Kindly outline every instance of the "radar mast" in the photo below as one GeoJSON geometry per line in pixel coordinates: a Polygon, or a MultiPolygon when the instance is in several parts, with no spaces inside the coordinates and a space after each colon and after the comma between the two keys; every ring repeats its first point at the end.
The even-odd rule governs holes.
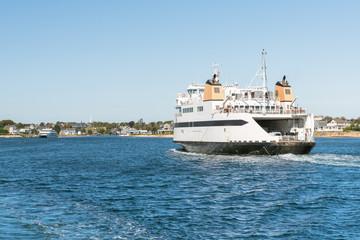
{"type": "Polygon", "coordinates": [[[216,81],[214,82],[218,84],[219,82],[219,77],[220,71],[219,73],[219,68],[221,65],[217,63],[213,63],[212,66],[214,67],[213,80],[216,81]]]}

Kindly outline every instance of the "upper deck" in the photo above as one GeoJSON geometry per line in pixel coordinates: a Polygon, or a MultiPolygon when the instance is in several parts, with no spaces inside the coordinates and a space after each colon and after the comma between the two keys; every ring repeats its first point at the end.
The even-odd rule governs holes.
{"type": "Polygon", "coordinates": [[[205,85],[193,84],[189,85],[187,89],[187,93],[178,94],[176,100],[176,108],[179,112],[176,116],[178,117],[185,113],[188,116],[195,114],[228,114],[245,113],[250,114],[255,118],[263,119],[270,118],[277,118],[281,119],[286,118],[290,119],[296,117],[307,116],[307,111],[298,105],[296,101],[298,98],[293,96],[292,89],[285,77],[280,81],[275,84],[275,93],[268,90],[265,61],[265,53],[264,49],[262,53],[263,57],[262,65],[248,86],[244,88],[239,88],[237,83],[230,85],[224,85],[220,84],[219,79],[218,64],[214,64],[215,69],[211,79],[207,80],[205,85]],[[251,85],[257,77],[261,77],[262,81],[262,85],[258,86],[251,85]]]}

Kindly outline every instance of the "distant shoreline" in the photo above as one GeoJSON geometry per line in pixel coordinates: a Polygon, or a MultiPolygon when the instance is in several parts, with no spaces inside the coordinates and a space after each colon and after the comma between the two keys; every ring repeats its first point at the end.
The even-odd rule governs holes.
{"type": "MultiPolygon", "coordinates": [[[[110,136],[127,137],[150,137],[167,138],[173,138],[173,135],[130,135],[126,136],[112,135],[60,135],[57,137],[61,138],[78,137],[88,137],[105,136],[110,136]]],[[[15,135],[0,135],[0,138],[36,138],[39,136],[33,136],[15,135]]]]}
{"type": "Polygon", "coordinates": [[[151,135],[147,135],[149,134],[144,135],[138,134],[134,134],[136,135],[122,135],[124,136],[118,135],[59,135],[60,138],[65,137],[85,137],[106,136],[110,136],[127,137],[150,137],[167,138],[173,138],[173,135],[155,135],[157,134],[151,135]]]}
{"type": "Polygon", "coordinates": [[[0,135],[0,138],[20,138],[24,136],[18,135],[0,135]]]}
{"type": "Polygon", "coordinates": [[[331,131],[327,132],[315,132],[315,137],[320,138],[327,137],[331,138],[344,137],[354,137],[359,138],[360,136],[360,132],[358,131],[331,131]]]}
{"type": "MultiPolygon", "coordinates": [[[[337,132],[332,132],[328,131],[330,132],[315,132],[315,137],[318,138],[332,138],[345,137],[349,137],[360,138],[360,132],[358,131],[351,131],[341,132],[343,131],[337,132]]],[[[129,135],[127,136],[118,136],[121,137],[139,137],[148,138],[152,137],[157,138],[173,138],[173,135],[129,135]]],[[[12,135],[0,135],[0,138],[31,138],[35,137],[36,138],[38,136],[32,136],[12,135]]],[[[59,138],[78,137],[86,137],[105,136],[103,135],[59,135],[59,138]]],[[[115,136],[117,135],[112,135],[115,136]]]]}
{"type": "Polygon", "coordinates": [[[151,137],[166,138],[173,138],[173,135],[130,135],[128,136],[119,136],[122,137],[151,137]]]}

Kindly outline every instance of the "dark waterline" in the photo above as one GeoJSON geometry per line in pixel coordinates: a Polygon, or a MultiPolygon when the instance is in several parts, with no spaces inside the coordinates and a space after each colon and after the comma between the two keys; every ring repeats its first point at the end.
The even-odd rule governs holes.
{"type": "Polygon", "coordinates": [[[181,148],[169,139],[151,138],[89,137],[89,138],[25,139],[0,139],[0,239],[274,239],[356,239],[360,237],[360,139],[350,138],[318,138],[316,146],[310,155],[252,156],[220,156],[185,153],[175,150],[181,148]]]}

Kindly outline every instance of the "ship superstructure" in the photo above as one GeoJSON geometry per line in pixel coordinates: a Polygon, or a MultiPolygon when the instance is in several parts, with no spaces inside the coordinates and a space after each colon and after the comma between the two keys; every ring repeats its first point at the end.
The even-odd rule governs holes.
{"type": "Polygon", "coordinates": [[[237,84],[223,86],[219,80],[218,64],[213,65],[215,69],[211,79],[203,85],[191,84],[187,89],[187,94],[178,94],[176,100],[176,108],[179,112],[175,115],[174,142],[184,147],[186,151],[202,153],[241,154],[273,154],[292,153],[296,154],[309,153],[315,144],[314,137],[314,123],[313,116],[304,109],[294,105],[296,100],[293,96],[292,89],[285,77],[275,85],[275,93],[268,91],[265,60],[266,51],[262,51],[263,58],[261,66],[253,79],[247,88],[240,89],[237,84]],[[262,86],[252,86],[252,81],[258,77],[262,77],[262,86]]]}

